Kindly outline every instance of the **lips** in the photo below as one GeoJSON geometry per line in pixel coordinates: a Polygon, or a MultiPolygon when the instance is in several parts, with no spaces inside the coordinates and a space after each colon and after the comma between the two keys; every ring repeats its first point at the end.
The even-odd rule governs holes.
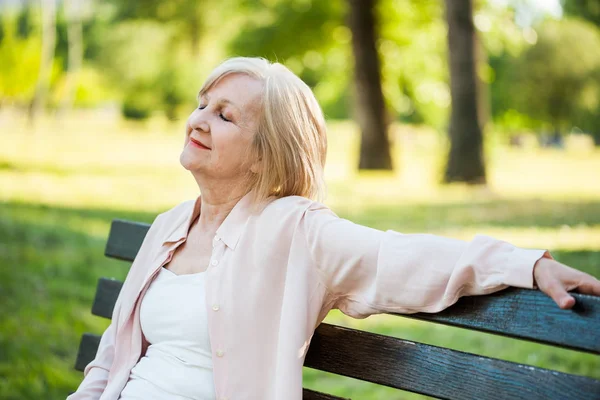
{"type": "Polygon", "coordinates": [[[193,139],[195,138],[190,137],[190,143],[191,143],[195,146],[203,149],[207,149],[210,150],[211,148],[202,144],[200,141],[193,139]]]}

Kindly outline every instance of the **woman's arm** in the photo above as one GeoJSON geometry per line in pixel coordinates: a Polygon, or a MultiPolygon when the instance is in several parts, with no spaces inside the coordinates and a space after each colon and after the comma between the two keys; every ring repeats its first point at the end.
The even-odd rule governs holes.
{"type": "Polygon", "coordinates": [[[113,315],[113,320],[102,336],[95,359],[87,365],[84,371],[84,378],[76,392],[69,396],[66,400],[86,400],[99,399],[103,392],[107,384],[109,372],[111,366],[114,358],[114,351],[116,328],[116,320],[118,313],[116,306],[113,315]]]}
{"type": "Polygon", "coordinates": [[[424,234],[402,234],[391,231],[384,232],[361,226],[339,218],[324,206],[315,203],[307,211],[299,228],[305,236],[307,245],[324,285],[328,288],[335,301],[333,306],[354,317],[363,317],[380,312],[412,313],[419,312],[438,312],[453,304],[462,296],[488,294],[510,286],[534,288],[534,266],[536,266],[536,278],[538,286],[547,294],[545,280],[552,280],[554,288],[559,286],[571,289],[595,290],[595,294],[600,294],[600,283],[593,277],[562,265],[550,259],[546,262],[539,261],[551,256],[544,250],[521,249],[505,242],[485,236],[477,236],[469,242],[424,234]],[[583,286],[573,283],[565,287],[564,282],[572,278],[572,273],[577,273],[579,279],[589,283],[583,286]]]}
{"type": "Polygon", "coordinates": [[[148,252],[152,252],[157,244],[157,234],[160,230],[160,221],[164,214],[160,214],[155,220],[148,231],[123,284],[113,310],[111,323],[102,336],[95,358],[86,367],[84,371],[84,378],[76,392],[69,396],[66,400],[86,400],[99,399],[107,386],[109,372],[113,363],[115,353],[116,337],[118,330],[118,324],[121,307],[124,298],[132,298],[131,293],[140,289],[135,281],[134,276],[139,276],[139,268],[148,268],[142,260],[147,260],[148,252]]]}

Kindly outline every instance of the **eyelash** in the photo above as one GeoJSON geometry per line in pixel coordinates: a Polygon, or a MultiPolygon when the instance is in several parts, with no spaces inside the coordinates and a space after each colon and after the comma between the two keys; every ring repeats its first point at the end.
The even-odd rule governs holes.
{"type": "MultiPolygon", "coordinates": [[[[232,121],[226,118],[223,114],[224,113],[219,113],[219,117],[224,121],[227,122],[232,122],[232,121]]],[[[207,107],[205,106],[199,106],[198,109],[202,110],[207,107]]]]}

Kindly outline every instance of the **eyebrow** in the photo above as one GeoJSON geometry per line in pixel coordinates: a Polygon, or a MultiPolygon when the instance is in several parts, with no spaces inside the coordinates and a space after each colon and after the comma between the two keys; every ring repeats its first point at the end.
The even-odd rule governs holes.
{"type": "MultiPolygon", "coordinates": [[[[225,104],[230,105],[234,107],[241,113],[241,108],[239,107],[234,103],[227,99],[221,98],[218,102],[219,105],[225,104]]],[[[206,93],[202,95],[200,92],[198,95],[198,100],[199,100],[203,97],[207,98],[210,102],[210,96],[206,94],[206,93]]]]}

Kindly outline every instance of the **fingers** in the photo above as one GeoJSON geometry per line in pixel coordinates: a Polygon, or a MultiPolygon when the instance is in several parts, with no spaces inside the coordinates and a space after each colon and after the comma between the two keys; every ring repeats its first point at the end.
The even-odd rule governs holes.
{"type": "Polygon", "coordinates": [[[561,309],[569,309],[573,307],[575,303],[575,299],[570,295],[568,293],[559,280],[553,278],[544,283],[544,287],[539,287],[549,296],[550,296],[561,309]]]}
{"type": "Polygon", "coordinates": [[[561,309],[570,309],[574,306],[576,302],[575,298],[568,294],[561,296],[561,298],[557,303],[561,309]]]}
{"type": "Polygon", "coordinates": [[[600,296],[600,280],[597,279],[587,274],[582,280],[582,281],[577,287],[577,291],[580,293],[593,295],[600,296]]]}
{"type": "Polygon", "coordinates": [[[551,259],[542,258],[538,260],[534,267],[534,279],[539,289],[548,295],[562,309],[569,309],[573,307],[576,302],[575,298],[568,293],[569,290],[577,290],[578,293],[600,296],[600,281],[594,277],[588,274],[557,262],[551,259]]]}

